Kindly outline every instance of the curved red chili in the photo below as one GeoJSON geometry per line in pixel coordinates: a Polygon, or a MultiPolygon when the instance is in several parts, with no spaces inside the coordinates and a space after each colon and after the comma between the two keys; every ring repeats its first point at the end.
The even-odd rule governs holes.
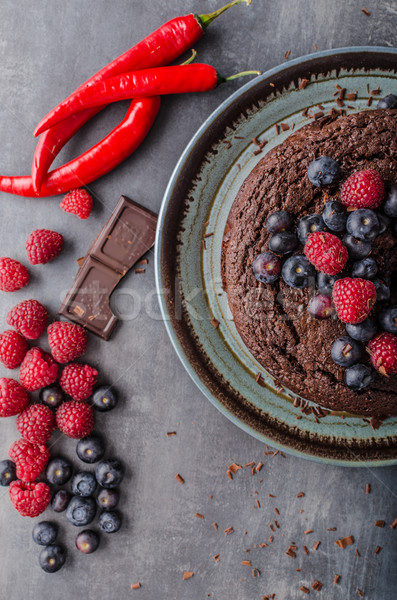
{"type": "MultiPolygon", "coordinates": [[[[128,71],[165,65],[170,63],[194,45],[203,35],[206,29],[212,21],[229,8],[242,2],[249,4],[251,0],[236,0],[210,14],[181,16],[170,20],[130,49],[103,68],[77,88],[76,92],[84,88],[87,84],[96,82],[128,71]]],[[[32,175],[34,190],[39,190],[42,181],[55,157],[71,137],[91,118],[100,111],[102,107],[97,107],[77,114],[70,120],[54,127],[42,134],[39,141],[34,155],[32,167],[32,175]]],[[[74,92],[67,98],[73,98],[74,92]]]]}
{"type": "Polygon", "coordinates": [[[141,143],[145,138],[153,123],[160,107],[160,101],[158,97],[133,100],[123,121],[112,130],[109,134],[93,147],[68,163],[50,172],[47,178],[43,183],[38,193],[34,190],[32,176],[24,176],[14,177],[0,176],[0,191],[23,196],[40,197],[50,196],[66,192],[72,189],[86,185],[110,171],[131,154],[141,143]]]}

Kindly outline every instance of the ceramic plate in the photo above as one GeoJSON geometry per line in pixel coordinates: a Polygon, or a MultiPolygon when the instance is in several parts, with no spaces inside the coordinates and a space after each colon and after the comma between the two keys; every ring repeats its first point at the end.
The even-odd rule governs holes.
{"type": "Polygon", "coordinates": [[[368,110],[368,90],[380,89],[383,95],[396,90],[397,78],[397,50],[386,48],[355,47],[321,52],[291,61],[267,72],[244,86],[219,107],[202,126],[186,148],[175,169],[164,196],[158,223],[156,247],[156,279],[163,318],[176,352],[194,381],[209,400],[226,416],[241,428],[262,441],[291,454],[331,463],[352,466],[397,464],[397,418],[388,419],[376,431],[361,418],[346,414],[328,415],[317,422],[313,414],[305,415],[293,405],[288,389],[280,390],[250,353],[241,340],[231,319],[226,296],[221,287],[220,257],[223,233],[228,214],[240,185],[264,154],[310,120],[301,114],[308,106],[312,115],[321,110],[326,113],[331,107],[335,107],[335,84],[357,93],[357,100],[345,102],[347,112],[368,110]],[[268,143],[260,154],[256,153],[255,137],[266,138],[268,143]],[[264,376],[265,388],[258,385],[255,378],[258,371],[264,376]],[[289,129],[279,131],[276,123],[288,124],[289,129]],[[302,79],[310,80],[305,89],[298,88],[302,79]],[[214,317],[219,323],[219,328],[212,325],[214,317]],[[205,232],[214,234],[204,238],[205,232]]]}

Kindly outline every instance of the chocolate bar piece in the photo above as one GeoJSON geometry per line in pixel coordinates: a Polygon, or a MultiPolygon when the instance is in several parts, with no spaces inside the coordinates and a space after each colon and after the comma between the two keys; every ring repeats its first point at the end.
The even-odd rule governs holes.
{"type": "Polygon", "coordinates": [[[146,252],[154,245],[157,217],[154,213],[132,201],[125,196],[121,196],[111,216],[89,249],[83,261],[72,286],[66,296],[58,313],[77,323],[106,340],[109,338],[118,320],[111,310],[110,305],[110,298],[111,294],[121,279],[146,252]]]}

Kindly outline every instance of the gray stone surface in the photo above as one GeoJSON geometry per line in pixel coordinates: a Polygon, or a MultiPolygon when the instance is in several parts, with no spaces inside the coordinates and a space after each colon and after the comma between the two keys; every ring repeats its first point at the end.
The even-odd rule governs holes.
{"type": "MultiPolygon", "coordinates": [[[[91,337],[87,361],[99,367],[103,381],[113,381],[122,399],[117,410],[97,418],[97,430],[106,435],[109,456],[119,456],[128,466],[120,506],[124,520],[122,532],[102,539],[100,548],[93,556],[81,556],[73,546],[76,531],[62,515],[54,516],[69,552],[66,566],[53,576],[42,573],[37,562],[38,550],[31,538],[32,521],[19,516],[9,503],[7,489],[0,491],[0,598],[15,600],[30,598],[67,600],[71,598],[110,599],[252,600],[274,593],[277,600],[292,600],[305,597],[298,587],[322,581],[322,592],[309,592],[319,598],[344,600],[358,598],[357,587],[371,600],[394,600],[397,586],[397,533],[388,526],[397,516],[397,469],[345,469],[283,456],[264,456],[265,447],[228,422],[197,390],[174,353],[161,321],[154,296],[153,254],[149,252],[149,264],[145,275],[129,274],[122,286],[129,294],[116,297],[116,308],[130,314],[109,343],[91,337]],[[225,469],[233,460],[241,464],[263,461],[263,469],[253,477],[248,467],[229,480],[225,469]],[[357,539],[355,545],[342,551],[333,544],[336,538],[351,534],[357,539]],[[280,524],[269,547],[258,548],[272,533],[268,525],[276,518],[280,524]],[[295,561],[284,554],[290,541],[299,546],[295,561]],[[384,530],[373,526],[376,518],[387,521],[384,530]],[[195,572],[191,579],[183,581],[183,570],[195,572]],[[339,586],[331,584],[335,573],[342,575],[339,586]],[[140,580],[142,588],[133,592],[129,585],[140,580]],[[184,475],[184,486],[174,479],[176,472],[184,475]],[[365,483],[371,483],[371,495],[365,495],[365,483]],[[234,533],[226,536],[223,529],[234,527],[234,533]],[[316,540],[322,541],[317,551],[311,550],[316,540]],[[252,560],[252,567],[241,565],[242,560],[252,560]],[[254,567],[260,570],[260,577],[251,576],[254,567]],[[373,553],[379,544],[383,549],[377,557],[373,553]],[[166,432],[176,430],[177,436],[167,437],[166,432]],[[301,549],[306,542],[310,557],[301,549]]],[[[221,1],[59,0],[2,0],[0,7],[0,173],[28,174],[35,145],[31,132],[42,116],[87,77],[168,19],[181,13],[214,11],[221,1]]],[[[155,127],[137,153],[109,175],[89,186],[97,198],[91,219],[83,222],[59,210],[59,199],[26,199],[0,194],[0,254],[25,260],[24,241],[31,230],[41,227],[53,228],[64,234],[67,243],[63,254],[51,264],[31,268],[32,280],[28,289],[0,296],[0,315],[4,328],[7,309],[27,296],[42,300],[54,314],[76,271],[75,260],[83,254],[122,193],[157,211],[170,174],[183,148],[204,119],[240,84],[234,83],[207,94],[165,98],[155,127]]],[[[364,16],[359,1],[253,0],[251,7],[239,6],[220,18],[196,46],[200,60],[214,63],[222,73],[229,74],[249,67],[263,70],[283,62],[286,50],[291,49],[291,58],[319,49],[356,45],[396,45],[397,13],[395,0],[370,2],[371,17],[364,16]]],[[[108,109],[91,123],[63,151],[59,161],[67,161],[101,137],[124,115],[126,103],[108,109]]],[[[0,422],[0,458],[5,458],[10,444],[16,437],[14,417],[0,422]]],[[[74,457],[75,442],[54,436],[53,450],[74,457]]],[[[1,375],[13,375],[2,368],[1,375]]]]}

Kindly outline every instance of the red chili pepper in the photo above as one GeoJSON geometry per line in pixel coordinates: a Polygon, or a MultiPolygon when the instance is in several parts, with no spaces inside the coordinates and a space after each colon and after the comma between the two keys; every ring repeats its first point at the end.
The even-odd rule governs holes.
{"type": "MultiPolygon", "coordinates": [[[[203,35],[207,27],[212,21],[229,8],[242,2],[250,4],[251,0],[236,0],[210,14],[196,15],[191,14],[186,16],[177,17],[169,21],[126,52],[103,68],[79,87],[76,92],[82,89],[87,85],[128,71],[165,65],[172,62],[196,43],[203,35]]],[[[41,137],[38,143],[33,160],[32,171],[33,187],[38,191],[43,179],[55,157],[71,137],[91,118],[104,107],[96,107],[75,115],[63,123],[45,132],[41,137]]],[[[74,96],[75,92],[68,96],[68,100],[74,96]]]]}
{"type": "Polygon", "coordinates": [[[145,138],[152,125],[160,107],[160,101],[158,97],[133,100],[123,121],[117,126],[104,138],[97,144],[77,158],[62,166],[50,172],[48,176],[42,185],[39,192],[35,191],[31,175],[15,177],[0,176],[0,191],[23,196],[42,197],[63,193],[80,186],[86,185],[110,171],[133,152],[145,138]]]}

